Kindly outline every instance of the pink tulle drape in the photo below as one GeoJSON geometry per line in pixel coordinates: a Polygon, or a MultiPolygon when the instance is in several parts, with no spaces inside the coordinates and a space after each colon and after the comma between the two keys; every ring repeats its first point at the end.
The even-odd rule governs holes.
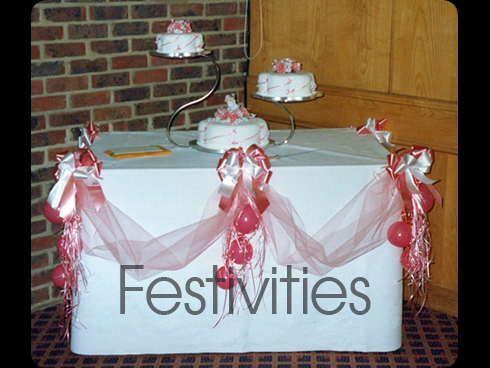
{"type": "MultiPolygon", "coordinates": [[[[339,267],[372,250],[386,241],[386,233],[389,226],[399,219],[403,204],[396,191],[394,181],[384,172],[372,180],[329,221],[315,234],[311,236],[305,232],[303,224],[290,201],[278,193],[269,185],[264,191],[270,203],[268,207],[262,214],[262,220],[267,236],[267,248],[279,265],[290,265],[298,270],[307,265],[312,274],[323,275],[335,267],[339,267]]],[[[81,186],[78,191],[79,209],[94,226],[103,244],[95,245],[83,244],[86,253],[123,264],[143,264],[145,269],[132,270],[132,276],[139,281],[163,271],[180,269],[189,264],[226,233],[236,214],[232,211],[225,212],[219,208],[220,196],[217,190],[210,195],[200,221],[162,235],[155,238],[107,199],[97,212],[85,187],[81,186]]]]}
{"type": "Polygon", "coordinates": [[[311,236],[306,233],[303,225],[293,206],[287,198],[283,197],[271,189],[269,195],[271,204],[270,209],[264,213],[264,219],[271,241],[269,248],[278,264],[289,265],[300,270],[303,266],[308,266],[309,273],[324,275],[333,268],[342,266],[383,244],[386,240],[386,233],[389,226],[399,219],[403,205],[396,191],[392,180],[384,172],[372,180],[315,234],[311,236]]]}

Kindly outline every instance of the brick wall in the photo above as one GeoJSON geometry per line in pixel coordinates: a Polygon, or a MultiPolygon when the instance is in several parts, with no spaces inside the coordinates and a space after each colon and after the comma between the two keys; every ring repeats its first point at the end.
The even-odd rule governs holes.
{"type": "Polygon", "coordinates": [[[48,194],[54,183],[52,175],[55,163],[55,154],[76,148],[76,143],[71,128],[83,126],[88,120],[100,124],[100,131],[164,131],[169,118],[173,111],[187,101],[196,99],[209,91],[215,80],[213,65],[205,58],[171,60],[149,56],[149,51],[155,48],[156,34],[165,32],[171,18],[189,20],[194,31],[204,34],[207,49],[211,49],[221,71],[220,85],[214,95],[203,103],[185,110],[173,124],[178,127],[190,128],[201,119],[212,116],[218,105],[223,105],[225,94],[237,93],[239,101],[243,102],[247,64],[243,50],[243,34],[245,1],[215,0],[186,1],[48,0],[36,3],[31,13],[31,310],[39,309],[60,302],[59,289],[50,282],[52,269],[60,262],[55,245],[62,229],[50,223],[44,218],[42,210],[48,194]]]}

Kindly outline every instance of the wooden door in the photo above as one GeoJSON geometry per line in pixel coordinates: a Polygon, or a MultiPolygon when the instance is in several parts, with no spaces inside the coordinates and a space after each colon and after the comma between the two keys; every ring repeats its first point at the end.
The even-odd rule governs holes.
{"type": "MultiPolygon", "coordinates": [[[[287,105],[299,128],[319,128],[359,126],[369,118],[389,119],[385,129],[393,132],[392,143],[408,146],[415,144],[427,146],[435,150],[435,161],[429,178],[441,180],[435,186],[444,198],[444,209],[435,205],[429,216],[433,239],[433,261],[428,306],[453,315],[458,315],[458,13],[452,2],[440,0],[262,0],[262,50],[251,62],[246,92],[255,92],[259,72],[270,70],[273,59],[289,57],[303,64],[303,69],[314,73],[319,90],[324,92],[325,96],[312,102],[287,105]]],[[[272,129],[288,128],[289,120],[282,110],[270,103],[248,98],[248,106],[252,112],[267,120],[272,129]]],[[[251,56],[259,50],[261,35],[259,0],[251,0],[251,56]]]]}

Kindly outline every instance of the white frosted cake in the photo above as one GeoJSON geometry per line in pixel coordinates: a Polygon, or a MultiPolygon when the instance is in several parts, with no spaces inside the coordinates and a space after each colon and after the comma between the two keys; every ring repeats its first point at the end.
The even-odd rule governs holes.
{"type": "Polygon", "coordinates": [[[173,54],[180,53],[193,53],[203,51],[204,43],[203,35],[199,33],[194,33],[191,28],[188,22],[181,20],[176,21],[172,19],[170,25],[168,26],[166,34],[158,34],[156,39],[157,51],[161,53],[173,54]]]}
{"type": "Polygon", "coordinates": [[[218,151],[241,147],[245,150],[253,144],[264,147],[269,143],[269,132],[267,124],[263,119],[258,118],[251,114],[246,108],[237,105],[233,95],[227,95],[225,99],[228,106],[227,108],[218,108],[214,118],[209,118],[200,122],[198,126],[198,137],[197,144],[204,149],[214,150],[218,151]]]}
{"type": "Polygon", "coordinates": [[[316,85],[314,76],[311,72],[301,71],[301,64],[291,59],[287,58],[285,59],[278,59],[274,60],[271,71],[260,73],[258,79],[258,94],[267,97],[308,97],[313,95],[316,90],[316,85]]]}

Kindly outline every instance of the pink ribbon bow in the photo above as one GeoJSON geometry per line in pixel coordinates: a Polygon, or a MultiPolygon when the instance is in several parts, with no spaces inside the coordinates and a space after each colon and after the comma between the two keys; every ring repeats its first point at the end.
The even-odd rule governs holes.
{"type": "Polygon", "coordinates": [[[270,170],[271,165],[267,156],[261,148],[254,144],[244,152],[242,148],[232,149],[228,150],[219,161],[217,168],[218,174],[222,182],[217,192],[222,195],[220,206],[221,209],[227,211],[230,205],[237,185],[243,185],[251,194],[255,194],[255,202],[261,213],[267,208],[269,202],[264,192],[265,186],[269,181],[272,174],[270,170]]]}

